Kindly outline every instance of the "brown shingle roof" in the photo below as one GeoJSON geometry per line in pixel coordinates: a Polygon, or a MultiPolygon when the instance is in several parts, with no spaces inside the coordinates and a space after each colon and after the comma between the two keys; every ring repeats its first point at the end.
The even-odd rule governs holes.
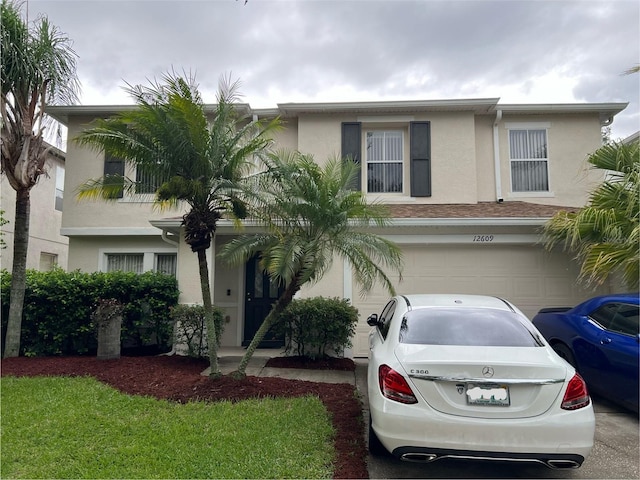
{"type": "Polygon", "coordinates": [[[397,204],[388,205],[393,218],[549,218],[559,211],[563,210],[570,211],[575,211],[580,209],[572,207],[545,205],[518,201],[499,202],[480,202],[476,204],[397,204]]]}

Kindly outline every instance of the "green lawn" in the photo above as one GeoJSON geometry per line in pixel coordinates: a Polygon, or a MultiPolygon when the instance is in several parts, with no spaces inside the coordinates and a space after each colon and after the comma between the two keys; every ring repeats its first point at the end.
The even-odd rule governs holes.
{"type": "Polygon", "coordinates": [[[235,404],[224,402],[207,404],[198,402],[182,405],[150,398],[125,395],[91,378],[38,377],[34,378],[3,377],[1,385],[1,461],[0,472],[2,478],[250,478],[331,478],[333,474],[332,462],[334,454],[331,421],[321,400],[311,397],[288,399],[268,399],[244,401],[235,404]]]}

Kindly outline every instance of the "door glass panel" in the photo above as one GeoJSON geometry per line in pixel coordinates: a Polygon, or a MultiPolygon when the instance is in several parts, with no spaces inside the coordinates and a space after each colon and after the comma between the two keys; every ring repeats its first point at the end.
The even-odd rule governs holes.
{"type": "Polygon", "coordinates": [[[259,265],[259,261],[255,261],[254,284],[254,298],[263,298],[263,290],[264,284],[263,286],[264,281],[262,272],[259,265]]]}

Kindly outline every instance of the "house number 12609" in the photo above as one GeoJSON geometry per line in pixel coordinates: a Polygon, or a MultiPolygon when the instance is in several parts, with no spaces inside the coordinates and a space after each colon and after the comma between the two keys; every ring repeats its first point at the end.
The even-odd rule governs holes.
{"type": "Polygon", "coordinates": [[[485,243],[487,242],[491,242],[495,239],[493,235],[474,235],[473,238],[473,242],[481,242],[485,243]]]}

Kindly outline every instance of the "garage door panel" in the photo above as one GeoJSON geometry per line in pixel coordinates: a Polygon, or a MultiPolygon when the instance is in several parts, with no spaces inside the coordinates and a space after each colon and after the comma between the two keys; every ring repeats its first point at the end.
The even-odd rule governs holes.
{"type": "MultiPolygon", "coordinates": [[[[547,306],[570,306],[599,293],[607,293],[604,289],[593,291],[582,288],[577,282],[578,268],[564,252],[548,252],[540,245],[472,245],[403,245],[404,267],[402,283],[394,282],[398,293],[439,293],[484,294],[500,296],[510,300],[531,319],[540,308],[547,306]]],[[[370,313],[380,313],[388,299],[387,293],[377,285],[368,297],[354,299],[354,305],[359,309],[360,319],[354,344],[354,356],[368,356],[368,337],[369,328],[366,324],[366,319],[370,313]]]]}

